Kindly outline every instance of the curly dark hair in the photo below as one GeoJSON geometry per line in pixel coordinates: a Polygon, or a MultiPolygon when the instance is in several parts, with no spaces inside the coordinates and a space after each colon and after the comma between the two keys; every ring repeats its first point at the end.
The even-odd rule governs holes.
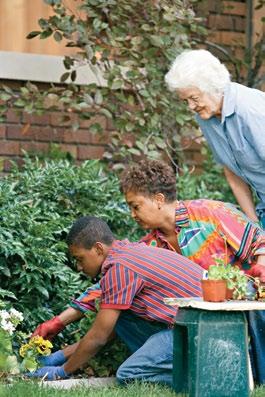
{"type": "Polygon", "coordinates": [[[132,165],[125,169],[122,174],[120,180],[120,189],[123,194],[125,194],[130,191],[137,193],[141,193],[148,196],[158,193],[163,193],[167,202],[171,202],[176,200],[176,177],[173,170],[170,165],[169,165],[164,162],[156,160],[144,159],[135,164],[132,165]]]}

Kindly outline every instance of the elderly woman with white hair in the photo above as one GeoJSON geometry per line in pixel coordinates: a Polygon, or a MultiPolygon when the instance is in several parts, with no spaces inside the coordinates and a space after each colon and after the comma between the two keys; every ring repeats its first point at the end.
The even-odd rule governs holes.
{"type": "Polygon", "coordinates": [[[248,217],[256,223],[260,220],[261,224],[265,229],[265,93],[230,81],[230,76],[226,67],[214,56],[207,50],[188,50],[177,56],[171,68],[164,78],[171,91],[176,91],[180,98],[187,101],[189,108],[196,113],[196,119],[212,151],[216,161],[223,165],[226,178],[239,204],[248,217]],[[259,200],[256,210],[253,201],[251,187],[256,193],[259,200]]]}
{"type": "MultiPolygon", "coordinates": [[[[230,81],[230,76],[226,67],[214,56],[208,50],[187,50],[177,56],[169,71],[165,76],[165,80],[170,90],[176,92],[181,99],[187,101],[189,108],[196,113],[196,119],[212,151],[216,161],[223,165],[226,178],[241,208],[252,221],[256,222],[260,221],[265,229],[265,93],[230,81]],[[258,204],[255,208],[252,196],[251,187],[256,193],[259,200],[258,204]]],[[[257,383],[261,384],[265,383],[265,311],[250,311],[249,316],[249,330],[252,341],[251,358],[254,378],[257,383]]]]}

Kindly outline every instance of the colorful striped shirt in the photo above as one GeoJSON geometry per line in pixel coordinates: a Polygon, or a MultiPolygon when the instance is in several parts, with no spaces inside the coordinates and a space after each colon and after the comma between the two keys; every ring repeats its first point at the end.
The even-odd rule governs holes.
{"type": "MultiPolygon", "coordinates": [[[[212,200],[201,199],[199,200],[180,201],[176,207],[175,230],[177,236],[181,254],[206,269],[212,264],[216,264],[215,259],[223,259],[226,263],[230,263],[239,266],[247,273],[251,265],[255,263],[255,256],[265,254],[265,233],[257,224],[253,224],[241,211],[238,211],[234,205],[212,200]]],[[[156,229],[141,239],[146,245],[165,249],[175,251],[166,238],[160,231],[156,229]]],[[[94,298],[89,291],[95,287],[93,285],[77,299],[71,302],[71,306],[82,311],[91,310],[94,298]]],[[[97,288],[101,288],[98,283],[97,288]]],[[[100,296],[100,289],[98,293],[100,296]]]]}
{"type": "Polygon", "coordinates": [[[100,308],[107,308],[125,310],[129,309],[135,314],[147,320],[163,322],[167,324],[173,324],[177,309],[169,306],[163,302],[163,298],[168,297],[182,297],[201,296],[201,288],[202,268],[184,257],[171,251],[147,246],[143,243],[132,243],[127,240],[120,241],[116,240],[112,245],[108,255],[102,266],[102,278],[100,282],[102,293],[100,308]]]}
{"type": "MultiPolygon", "coordinates": [[[[182,255],[188,258],[206,269],[212,264],[216,264],[215,259],[223,259],[225,263],[230,263],[238,266],[247,272],[254,263],[257,255],[265,255],[265,233],[258,225],[253,223],[240,211],[232,204],[211,200],[201,199],[179,202],[176,211],[175,229],[180,249],[182,255]]],[[[150,246],[165,248],[170,250],[174,249],[159,230],[154,230],[141,240],[150,246]]]]}

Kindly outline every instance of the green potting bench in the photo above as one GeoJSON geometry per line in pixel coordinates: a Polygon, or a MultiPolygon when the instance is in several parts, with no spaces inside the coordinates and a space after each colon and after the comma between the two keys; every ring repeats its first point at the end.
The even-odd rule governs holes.
{"type": "Polygon", "coordinates": [[[192,397],[250,397],[250,391],[253,387],[253,382],[248,353],[248,343],[247,322],[244,311],[249,310],[265,310],[265,302],[249,301],[230,301],[217,303],[206,302],[199,298],[166,298],[165,303],[179,307],[174,328],[173,363],[173,387],[177,393],[184,393],[192,397]]]}

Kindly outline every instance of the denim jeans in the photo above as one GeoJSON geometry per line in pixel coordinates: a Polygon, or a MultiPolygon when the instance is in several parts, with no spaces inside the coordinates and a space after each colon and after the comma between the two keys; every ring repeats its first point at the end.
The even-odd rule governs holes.
{"type": "Polygon", "coordinates": [[[173,382],[172,376],[173,354],[173,331],[168,329],[165,324],[146,321],[128,312],[121,313],[121,315],[115,328],[116,332],[133,353],[118,369],[116,375],[118,382],[122,384],[136,379],[165,384],[172,386],[173,382]]]}
{"type": "MultiPolygon", "coordinates": [[[[265,311],[251,311],[247,314],[248,320],[248,327],[250,338],[250,356],[252,367],[254,381],[258,384],[265,384],[265,311]]],[[[264,230],[265,228],[265,211],[259,213],[259,218],[264,230]]]]}
{"type": "Polygon", "coordinates": [[[255,383],[260,385],[265,383],[265,310],[260,310],[258,311],[251,311],[247,312],[248,323],[248,327],[250,338],[250,357],[253,375],[255,383]]]}

